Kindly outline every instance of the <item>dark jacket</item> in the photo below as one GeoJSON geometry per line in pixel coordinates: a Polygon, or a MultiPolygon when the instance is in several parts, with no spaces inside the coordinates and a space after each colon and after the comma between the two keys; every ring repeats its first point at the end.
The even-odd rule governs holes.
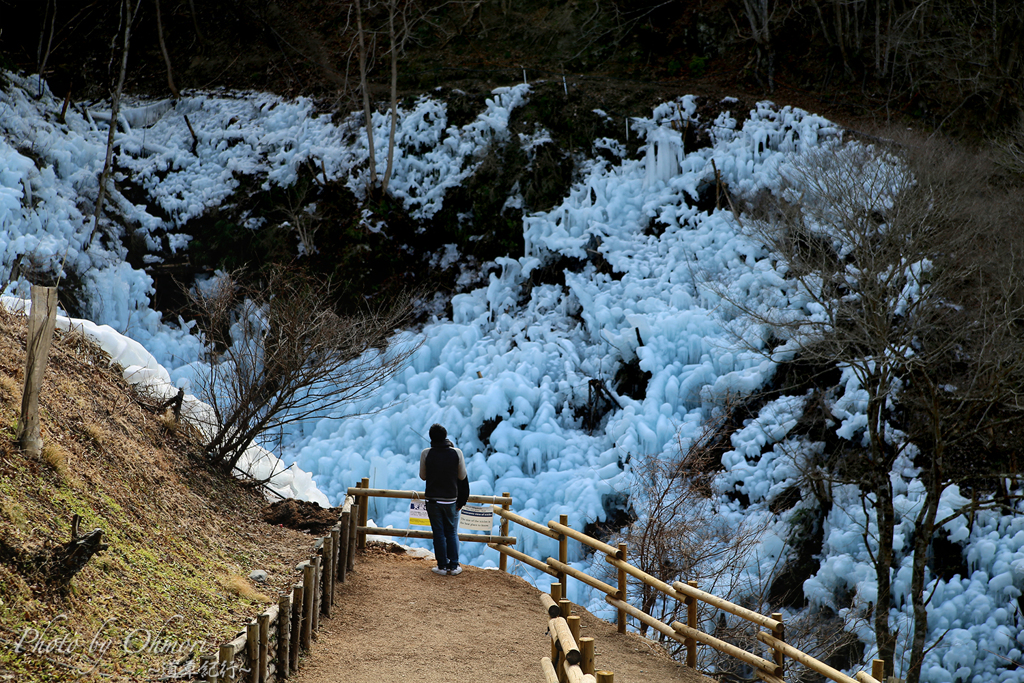
{"type": "Polygon", "coordinates": [[[421,454],[420,477],[426,481],[425,496],[426,500],[435,500],[456,501],[457,508],[464,506],[469,495],[468,479],[462,452],[453,446],[449,440],[446,444],[425,449],[421,454]]]}

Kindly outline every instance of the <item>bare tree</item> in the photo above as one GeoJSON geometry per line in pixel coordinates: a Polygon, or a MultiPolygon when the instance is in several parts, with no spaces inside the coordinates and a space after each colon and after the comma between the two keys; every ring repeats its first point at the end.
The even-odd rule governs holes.
{"type": "MultiPolygon", "coordinates": [[[[397,129],[397,94],[398,60],[410,38],[412,28],[426,17],[427,11],[415,0],[353,0],[356,25],[356,39],[349,51],[350,55],[354,51],[358,59],[359,69],[359,79],[369,152],[369,171],[371,192],[379,190],[382,195],[387,193],[393,167],[397,129]],[[390,86],[389,91],[390,126],[386,168],[383,176],[378,179],[372,120],[373,110],[370,97],[370,73],[377,56],[383,50],[377,44],[386,35],[389,48],[383,52],[389,59],[390,86]]],[[[448,3],[438,3],[442,6],[448,3]]]]}
{"type": "Polygon", "coordinates": [[[163,25],[161,13],[160,0],[154,0],[157,26],[157,32],[159,45],[165,64],[167,76],[168,87],[173,96],[176,100],[180,98],[180,94],[174,82],[173,75],[173,70],[170,56],[165,43],[163,25]]]}
{"type": "MultiPolygon", "coordinates": [[[[634,483],[631,497],[639,516],[625,531],[620,540],[628,543],[631,564],[664,582],[697,580],[701,589],[728,598],[735,594],[735,586],[717,585],[726,575],[725,567],[735,568],[747,559],[764,531],[764,525],[753,522],[736,527],[725,523],[719,515],[710,485],[711,461],[718,437],[721,420],[711,420],[692,444],[679,444],[685,455],[678,463],[652,455],[633,458],[634,483]]],[[[631,587],[630,600],[645,612],[666,623],[678,620],[685,622],[685,616],[679,614],[680,604],[651,586],[640,583],[631,587]]],[[[681,646],[661,635],[670,652],[677,653],[681,646]]],[[[647,625],[640,624],[640,634],[647,635],[647,625]]]]}
{"type": "Polygon", "coordinates": [[[237,274],[220,277],[212,287],[189,292],[201,332],[209,345],[207,363],[198,387],[200,394],[212,407],[218,424],[208,426],[206,452],[212,461],[231,471],[251,443],[262,434],[314,415],[326,415],[343,406],[367,398],[403,368],[418,344],[392,336],[408,315],[408,303],[355,316],[338,316],[331,308],[331,289],[329,283],[272,269],[260,286],[243,286],[237,274]]]}
{"type": "MultiPolygon", "coordinates": [[[[866,396],[865,449],[849,446],[832,463],[834,480],[855,483],[868,491],[877,522],[876,530],[865,529],[865,544],[876,570],[877,598],[873,618],[879,657],[892,663],[897,643],[889,622],[893,568],[899,565],[892,541],[896,523],[891,474],[895,462],[912,444],[919,448],[927,496],[918,523],[934,531],[939,497],[951,481],[945,462],[948,449],[993,428],[996,418],[1020,417],[1014,393],[1024,377],[1024,345],[1014,326],[1021,316],[1020,276],[1011,257],[997,268],[982,243],[1013,233],[981,208],[993,199],[984,164],[934,140],[930,145],[875,147],[855,143],[822,148],[810,153],[786,175],[782,190],[756,208],[757,218],[748,221],[751,235],[765,244],[796,287],[791,296],[816,314],[793,318],[753,309],[734,297],[733,303],[778,338],[798,341],[802,360],[817,367],[846,367],[866,396]]],[[[913,682],[919,674],[927,631],[924,590],[926,557],[933,535],[924,533],[916,539],[913,598],[917,616],[909,675],[913,682]]]]}
{"type": "Polygon", "coordinates": [[[111,110],[104,163],[100,177],[98,193],[93,218],[93,225],[90,235],[90,242],[97,229],[102,213],[110,175],[115,135],[120,108],[120,104],[126,73],[132,27],[138,12],[142,0],[137,0],[133,6],[132,0],[123,0],[121,4],[122,10],[121,16],[123,39],[120,66],[116,83],[111,95],[111,110]]]}

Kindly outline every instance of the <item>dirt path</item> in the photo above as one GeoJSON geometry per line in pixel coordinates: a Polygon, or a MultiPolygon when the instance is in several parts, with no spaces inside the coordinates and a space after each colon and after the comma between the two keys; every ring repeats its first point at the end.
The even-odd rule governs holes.
{"type": "MultiPolygon", "coordinates": [[[[467,567],[459,577],[439,577],[430,571],[433,562],[371,548],[365,555],[357,556],[356,572],[340,585],[334,615],[320,624],[320,632],[311,656],[304,659],[294,683],[388,683],[395,680],[434,683],[461,681],[543,681],[539,661],[550,654],[546,616],[540,604],[538,591],[521,579],[498,571],[467,567]]],[[[616,683],[664,682],[709,683],[707,679],[670,660],[656,645],[634,634],[617,635],[614,625],[596,618],[580,608],[573,608],[581,617],[581,633],[595,638],[596,668],[614,671],[616,683]]]]}

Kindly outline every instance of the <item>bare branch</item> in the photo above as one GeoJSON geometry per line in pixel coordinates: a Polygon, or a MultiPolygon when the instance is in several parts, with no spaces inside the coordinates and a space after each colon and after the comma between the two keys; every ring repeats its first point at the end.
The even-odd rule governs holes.
{"type": "Polygon", "coordinates": [[[198,390],[213,409],[220,424],[209,426],[206,448],[209,458],[229,469],[235,467],[250,444],[261,435],[288,424],[315,416],[327,416],[346,406],[366,399],[403,367],[419,344],[393,336],[410,309],[406,301],[385,310],[367,311],[358,316],[340,317],[330,308],[331,292],[330,284],[278,270],[272,271],[260,287],[243,287],[235,275],[222,277],[215,286],[190,293],[202,333],[210,348],[198,390]]]}

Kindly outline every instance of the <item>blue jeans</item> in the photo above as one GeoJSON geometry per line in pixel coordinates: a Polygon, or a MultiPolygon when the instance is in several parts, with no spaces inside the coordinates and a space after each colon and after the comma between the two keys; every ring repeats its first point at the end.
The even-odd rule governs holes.
{"type": "Polygon", "coordinates": [[[434,552],[438,568],[445,570],[454,569],[459,566],[459,550],[457,530],[459,515],[454,503],[442,504],[427,500],[426,509],[430,523],[433,537],[434,552]]]}

